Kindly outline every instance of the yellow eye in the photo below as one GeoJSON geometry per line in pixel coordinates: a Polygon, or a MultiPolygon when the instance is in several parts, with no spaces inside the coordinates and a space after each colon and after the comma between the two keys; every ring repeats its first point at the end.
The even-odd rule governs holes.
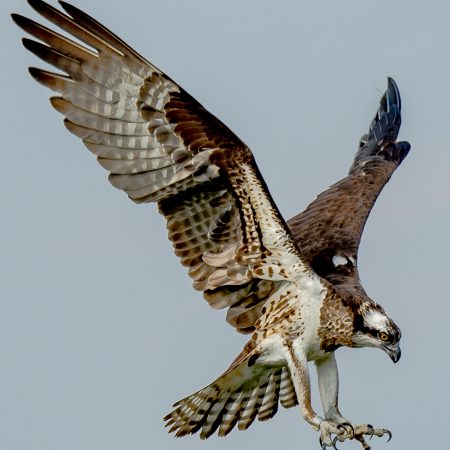
{"type": "Polygon", "coordinates": [[[387,333],[383,332],[382,331],[379,335],[380,340],[383,341],[388,341],[389,339],[389,337],[387,333]]]}

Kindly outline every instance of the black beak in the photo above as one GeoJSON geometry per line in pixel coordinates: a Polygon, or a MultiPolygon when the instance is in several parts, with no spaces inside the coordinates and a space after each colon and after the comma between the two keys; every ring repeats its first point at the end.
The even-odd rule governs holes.
{"type": "Polygon", "coordinates": [[[387,353],[393,362],[393,363],[397,363],[400,359],[401,355],[401,350],[398,342],[397,344],[395,344],[387,345],[383,346],[383,350],[387,353]]]}

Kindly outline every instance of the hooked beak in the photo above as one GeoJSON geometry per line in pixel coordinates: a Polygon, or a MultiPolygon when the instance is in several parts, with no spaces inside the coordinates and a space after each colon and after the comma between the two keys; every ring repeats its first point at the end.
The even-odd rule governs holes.
{"type": "Polygon", "coordinates": [[[401,356],[401,350],[398,342],[395,344],[383,345],[382,348],[389,356],[394,363],[398,362],[401,356]]]}

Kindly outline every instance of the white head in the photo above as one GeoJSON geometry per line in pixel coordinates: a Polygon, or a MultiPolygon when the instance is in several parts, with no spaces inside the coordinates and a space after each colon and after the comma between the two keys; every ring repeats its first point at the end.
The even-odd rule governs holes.
{"type": "Polygon", "coordinates": [[[353,347],[374,347],[379,348],[387,353],[395,364],[400,359],[401,353],[399,343],[401,336],[401,332],[397,325],[389,318],[381,307],[375,304],[363,303],[359,309],[355,312],[354,319],[353,347]]]}

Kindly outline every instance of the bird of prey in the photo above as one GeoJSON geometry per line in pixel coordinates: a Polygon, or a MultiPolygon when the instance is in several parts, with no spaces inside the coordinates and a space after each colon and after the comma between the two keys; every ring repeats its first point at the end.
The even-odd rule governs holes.
{"type": "Polygon", "coordinates": [[[176,403],[164,420],[177,437],[198,432],[204,440],[216,432],[221,436],[227,435],[236,425],[241,430],[249,427],[255,419],[265,420],[275,416],[279,403],[286,408],[298,405],[304,420],[319,432],[321,448],[335,447],[337,441],[356,439],[368,450],[366,436],[390,434],[388,430],[353,424],[340,413],[338,406],[338,373],[334,353],[339,347],[376,347],[387,353],[395,363],[400,357],[400,330],[380,305],[369,298],[360,283],[357,268],[357,252],[364,225],[378,194],[409,151],[410,144],[397,141],[401,118],[400,94],[395,83],[391,78],[367,134],[363,136],[349,174],[317,197],[303,212],[286,223],[280,214],[259,171],[252,153],[245,143],[170,78],[97,21],[70,4],[60,1],[65,13],[40,0],[29,0],[30,5],[42,16],[78,41],[15,13],[12,20],[40,42],[23,38],[24,47],[59,70],[59,74],[31,67],[30,74],[40,83],[59,94],[50,100],[54,108],[65,116],[65,126],[80,139],[110,174],[109,179],[113,186],[124,191],[136,203],[156,202],[167,221],[168,233],[176,254],[187,269],[195,287],[213,308],[228,308],[227,321],[239,331],[250,334],[250,339],[227,370],[209,385],[176,403]],[[308,361],[315,361],[323,414],[319,415],[312,409],[308,361]]]}

